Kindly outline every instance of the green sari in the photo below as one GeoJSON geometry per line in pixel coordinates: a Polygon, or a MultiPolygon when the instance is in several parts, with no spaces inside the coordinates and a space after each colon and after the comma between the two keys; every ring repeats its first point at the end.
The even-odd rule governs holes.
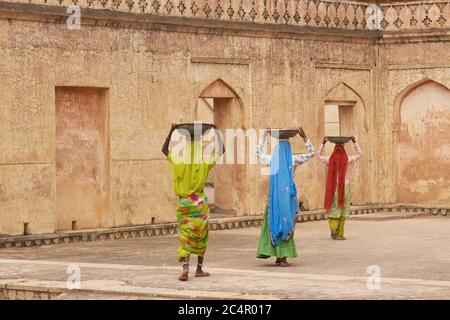
{"type": "Polygon", "coordinates": [[[270,234],[268,219],[268,208],[266,205],[263,222],[261,230],[260,239],[257,252],[257,258],[266,259],[271,257],[284,258],[292,258],[297,256],[296,245],[293,234],[287,241],[281,239],[278,246],[273,246],[271,241],[270,234]]]}
{"type": "Polygon", "coordinates": [[[204,186],[209,173],[216,163],[218,156],[213,156],[203,160],[201,146],[199,141],[191,141],[187,153],[186,157],[178,157],[169,152],[168,158],[173,176],[174,190],[179,199],[177,206],[176,213],[178,224],[178,230],[180,237],[180,242],[178,250],[178,261],[191,254],[200,256],[204,256],[208,243],[208,224],[210,212],[208,204],[208,200],[203,191],[204,186]]]}

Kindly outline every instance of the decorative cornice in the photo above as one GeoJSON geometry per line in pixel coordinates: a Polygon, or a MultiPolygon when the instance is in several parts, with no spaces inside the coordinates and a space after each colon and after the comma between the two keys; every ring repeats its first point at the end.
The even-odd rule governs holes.
{"type": "MultiPolygon", "coordinates": [[[[88,8],[82,9],[81,25],[116,28],[130,28],[147,30],[183,33],[198,33],[214,35],[231,35],[235,36],[279,38],[292,39],[307,39],[321,41],[346,42],[350,36],[354,42],[371,43],[379,37],[378,31],[360,30],[339,30],[330,28],[284,25],[251,23],[235,21],[223,21],[200,18],[186,18],[174,16],[167,16],[108,10],[103,10],[88,8]]],[[[66,11],[66,7],[28,3],[17,3],[0,1],[0,18],[31,21],[42,21],[48,23],[54,23],[65,24],[69,15],[66,11]]]]}
{"type": "Polygon", "coordinates": [[[112,17],[118,12],[137,14],[143,16],[151,16],[165,18],[175,18],[212,21],[224,23],[243,23],[247,25],[264,25],[302,27],[339,30],[382,31],[402,31],[446,29],[450,28],[450,1],[401,1],[385,3],[366,1],[311,0],[146,0],[13,0],[5,1],[1,0],[0,3],[8,3],[50,6],[62,8],[65,12],[68,6],[79,6],[82,20],[85,9],[93,9],[105,12],[112,17]]]}

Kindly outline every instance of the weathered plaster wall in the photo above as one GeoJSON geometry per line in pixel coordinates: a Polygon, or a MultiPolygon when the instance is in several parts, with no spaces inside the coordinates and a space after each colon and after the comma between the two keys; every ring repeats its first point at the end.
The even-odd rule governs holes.
{"type": "MultiPolygon", "coordinates": [[[[391,44],[383,47],[378,56],[376,44],[370,39],[294,35],[289,38],[275,37],[273,33],[244,35],[237,31],[203,30],[185,27],[182,32],[82,25],[81,30],[68,31],[63,24],[0,19],[0,133],[0,233],[22,234],[24,222],[28,222],[32,233],[56,231],[55,168],[55,87],[62,86],[109,88],[110,206],[112,227],[155,222],[173,221],[176,201],[168,165],[160,150],[171,123],[194,120],[197,100],[203,90],[216,80],[221,79],[236,92],[244,111],[240,123],[243,128],[303,126],[317,149],[323,134],[323,107],[325,99],[345,99],[347,93],[332,89],[344,85],[359,99],[355,108],[354,131],[365,152],[353,190],[354,204],[395,202],[395,181],[391,166],[394,161],[394,139],[392,133],[395,98],[406,86],[427,76],[449,85],[449,69],[437,67],[411,70],[391,69],[388,64],[409,64],[408,59],[401,60],[401,54],[424,60],[433,49],[440,49],[441,55],[434,54],[434,63],[448,64],[448,41],[437,44],[420,43],[413,47],[399,47],[400,59],[391,44]]],[[[264,208],[269,179],[260,176],[258,165],[246,166],[236,193],[242,198],[238,214],[260,214],[264,208]]],[[[300,193],[310,209],[321,208],[323,199],[324,172],[315,159],[301,166],[296,176],[300,193]]],[[[305,150],[297,139],[293,151],[305,150]]]]}
{"type": "Polygon", "coordinates": [[[450,143],[449,139],[450,123],[450,90],[445,87],[434,82],[430,81],[419,86],[408,93],[401,103],[400,108],[401,125],[396,148],[396,161],[398,165],[397,180],[397,200],[402,203],[430,203],[447,204],[450,198],[450,143]]]}
{"type": "Polygon", "coordinates": [[[449,190],[446,186],[448,182],[448,168],[444,164],[449,155],[448,148],[448,135],[445,131],[449,121],[438,112],[431,110],[436,108],[444,111],[447,105],[443,102],[448,98],[444,95],[445,90],[437,91],[430,87],[421,89],[422,93],[418,100],[407,96],[430,80],[450,89],[450,44],[446,38],[434,38],[430,41],[422,40],[409,42],[399,41],[394,44],[388,36],[380,42],[379,63],[379,94],[377,98],[381,107],[377,111],[377,118],[385,120],[378,122],[380,133],[383,138],[378,145],[379,163],[380,202],[391,203],[409,200],[408,202],[423,203],[446,204],[450,203],[450,195],[449,190]],[[404,151],[405,133],[407,123],[402,117],[402,113],[412,111],[404,109],[414,109],[429,110],[432,115],[428,120],[418,117],[415,124],[420,126],[420,132],[428,132],[428,138],[420,135],[410,139],[413,148],[417,148],[416,152],[428,154],[428,164],[436,169],[442,169],[440,176],[430,176],[428,169],[417,163],[412,165],[407,171],[415,170],[417,179],[413,184],[422,179],[427,180],[428,190],[421,189],[423,193],[430,196],[411,196],[399,185],[410,184],[406,188],[411,190],[415,188],[411,185],[411,181],[403,181],[401,172],[404,164],[400,164],[398,154],[404,151]],[[434,147],[425,144],[423,140],[430,140],[439,141],[439,149],[431,142],[434,147]],[[409,106],[402,104],[406,98],[409,106]],[[438,149],[440,160],[435,153],[438,149]],[[432,189],[438,192],[431,194],[432,189]]]}
{"type": "Polygon", "coordinates": [[[30,234],[54,232],[55,220],[55,212],[54,169],[51,165],[45,164],[2,164],[0,176],[0,234],[24,234],[24,223],[28,223],[30,234]]]}
{"type": "Polygon", "coordinates": [[[55,99],[56,121],[56,151],[55,157],[56,179],[56,196],[57,230],[84,229],[112,226],[109,207],[109,187],[110,183],[109,168],[109,141],[108,93],[107,89],[97,88],[57,87],[55,99]]]}

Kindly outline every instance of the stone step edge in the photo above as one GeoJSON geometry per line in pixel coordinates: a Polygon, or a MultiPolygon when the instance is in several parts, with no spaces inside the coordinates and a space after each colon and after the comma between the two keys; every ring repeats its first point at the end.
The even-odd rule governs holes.
{"type": "Polygon", "coordinates": [[[273,295],[255,295],[235,292],[183,290],[168,288],[159,288],[130,286],[110,287],[106,289],[102,288],[92,288],[70,289],[58,282],[46,281],[43,284],[42,281],[26,281],[22,284],[16,279],[9,281],[0,279],[0,298],[5,298],[11,300],[50,300],[58,296],[63,293],[91,293],[105,295],[113,295],[122,296],[126,295],[150,298],[161,298],[191,300],[277,300],[280,298],[273,295]]]}
{"type": "Polygon", "coordinates": [[[403,219],[407,219],[419,217],[424,216],[428,216],[432,215],[431,213],[419,212],[397,212],[393,214],[395,215],[390,215],[390,212],[383,212],[383,214],[379,215],[352,215],[348,218],[353,221],[385,221],[403,219]]]}
{"type": "MultiPolygon", "coordinates": [[[[25,247],[94,241],[115,240],[120,239],[139,238],[143,238],[155,236],[172,235],[177,234],[177,223],[166,223],[160,224],[145,225],[104,229],[97,229],[74,231],[61,232],[49,234],[45,234],[22,236],[15,236],[0,238],[0,248],[25,247]]],[[[424,206],[407,204],[389,204],[385,205],[352,206],[350,210],[351,215],[367,214],[381,212],[415,213],[419,213],[423,215],[440,215],[445,216],[450,212],[450,208],[441,206],[428,207],[424,206]]],[[[210,220],[209,227],[211,231],[261,226],[263,215],[256,215],[227,218],[214,218],[210,220]]],[[[324,210],[312,210],[300,212],[297,217],[297,222],[303,222],[323,220],[327,219],[327,215],[324,210]]]]}

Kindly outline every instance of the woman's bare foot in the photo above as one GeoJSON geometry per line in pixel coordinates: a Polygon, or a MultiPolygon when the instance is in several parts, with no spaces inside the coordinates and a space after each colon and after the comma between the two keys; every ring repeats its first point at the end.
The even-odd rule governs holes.
{"type": "Polygon", "coordinates": [[[276,265],[280,265],[281,261],[280,257],[279,259],[278,257],[275,262],[276,265]]]}
{"type": "Polygon", "coordinates": [[[207,272],[203,271],[203,266],[200,262],[203,262],[203,257],[199,257],[199,262],[197,265],[197,269],[196,272],[195,277],[207,277],[211,275],[207,272]]]}
{"type": "Polygon", "coordinates": [[[339,240],[346,240],[346,238],[342,236],[340,236],[336,239],[339,240]]]}
{"type": "Polygon", "coordinates": [[[188,270],[184,270],[181,275],[180,275],[178,279],[181,281],[188,281],[189,277],[188,275],[189,271],[188,270]]]}
{"type": "Polygon", "coordinates": [[[278,264],[282,267],[287,267],[291,266],[291,264],[287,262],[286,258],[282,258],[281,260],[280,258],[280,264],[278,264]]]}
{"type": "Polygon", "coordinates": [[[196,271],[195,277],[207,277],[211,275],[209,273],[202,270],[200,271],[196,271]]]}
{"type": "Polygon", "coordinates": [[[181,281],[188,281],[189,277],[189,262],[185,262],[183,265],[183,271],[181,275],[180,275],[178,279],[181,281]]]}

